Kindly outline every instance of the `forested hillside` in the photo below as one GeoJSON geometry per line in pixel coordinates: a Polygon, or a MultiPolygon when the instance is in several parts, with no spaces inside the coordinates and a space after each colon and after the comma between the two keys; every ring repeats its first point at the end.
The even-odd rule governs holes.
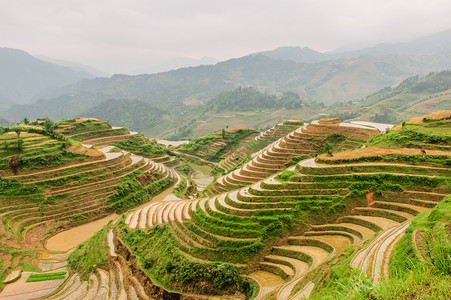
{"type": "Polygon", "coordinates": [[[168,109],[175,113],[187,110],[184,102],[193,98],[205,103],[223,91],[231,90],[241,86],[252,86],[263,92],[279,94],[287,92],[295,93],[308,100],[315,100],[328,104],[339,101],[359,99],[384,87],[400,82],[408,76],[415,74],[423,74],[446,67],[451,67],[451,60],[448,53],[429,56],[420,56],[390,55],[378,57],[364,56],[348,59],[342,59],[313,63],[298,63],[286,60],[276,60],[260,54],[233,59],[210,66],[191,67],[158,74],[129,76],[125,75],[115,75],[110,78],[99,78],[91,80],[85,80],[77,84],[53,90],[41,95],[42,100],[27,106],[14,106],[9,110],[3,112],[3,116],[8,115],[11,119],[20,120],[24,117],[33,118],[47,115],[55,119],[72,117],[80,114],[103,101],[111,99],[138,99],[168,109]]]}
{"type": "Polygon", "coordinates": [[[254,88],[241,88],[230,91],[223,92],[208,102],[206,105],[202,107],[205,112],[209,111],[212,112],[241,111],[254,111],[264,109],[298,109],[306,105],[306,101],[301,99],[297,94],[290,92],[284,93],[280,96],[272,94],[266,94],[260,92],[254,88]]]}
{"type": "Polygon", "coordinates": [[[169,112],[146,102],[137,100],[115,100],[111,99],[102,102],[81,114],[84,116],[91,117],[96,117],[110,122],[114,124],[122,124],[137,131],[141,131],[150,127],[155,130],[164,129],[172,124],[169,120],[164,118],[165,116],[169,115],[169,112]]]}
{"type": "Polygon", "coordinates": [[[447,110],[451,109],[451,71],[444,71],[436,73],[431,73],[424,77],[417,76],[409,77],[397,86],[392,88],[387,87],[367,97],[361,101],[343,103],[339,103],[328,108],[331,114],[336,113],[345,112],[363,120],[371,120],[377,122],[394,123],[408,119],[417,116],[439,110],[447,110]]]}
{"type": "Polygon", "coordinates": [[[172,124],[181,124],[175,130],[165,132],[170,139],[186,139],[192,137],[198,137],[225,128],[246,128],[251,127],[256,129],[265,130],[286,119],[292,119],[307,118],[312,112],[317,113],[325,107],[322,103],[301,99],[297,94],[289,92],[279,95],[263,93],[252,87],[244,88],[240,87],[234,90],[223,92],[203,105],[199,105],[191,108],[179,116],[177,121],[172,124]]]}

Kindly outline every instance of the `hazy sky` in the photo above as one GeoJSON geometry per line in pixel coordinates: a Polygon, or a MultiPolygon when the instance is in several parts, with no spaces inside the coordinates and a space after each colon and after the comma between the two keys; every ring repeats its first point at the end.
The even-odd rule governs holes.
{"type": "Polygon", "coordinates": [[[18,48],[37,55],[43,55],[57,59],[75,61],[89,65],[109,73],[129,73],[148,65],[154,65],[174,56],[197,58],[208,56],[221,60],[243,56],[253,52],[269,50],[282,46],[307,46],[320,51],[328,51],[349,44],[373,44],[377,42],[404,41],[451,28],[451,1],[447,0],[223,0],[11,0],[0,0],[0,47],[18,48]]]}

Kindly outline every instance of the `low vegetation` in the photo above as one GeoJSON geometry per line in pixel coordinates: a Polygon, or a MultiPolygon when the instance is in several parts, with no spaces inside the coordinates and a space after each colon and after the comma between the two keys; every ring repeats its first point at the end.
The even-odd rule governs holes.
{"type": "Polygon", "coordinates": [[[90,274],[94,272],[98,268],[105,267],[106,269],[109,256],[107,241],[107,237],[108,227],[104,227],[103,229],[99,231],[91,238],[81,244],[72,252],[68,258],[68,264],[72,271],[76,272],[80,274],[82,279],[87,280],[90,274]]]}
{"type": "Polygon", "coordinates": [[[125,141],[121,141],[114,144],[118,148],[135,153],[142,156],[151,158],[160,156],[165,155],[169,155],[173,156],[176,155],[166,148],[165,148],[158,144],[154,141],[147,138],[142,135],[138,134],[125,141]]]}
{"type": "Polygon", "coordinates": [[[185,153],[201,157],[204,159],[217,162],[221,159],[221,156],[227,154],[227,151],[233,146],[237,144],[243,139],[252,134],[256,134],[256,131],[251,129],[239,129],[229,130],[223,129],[222,131],[216,132],[206,136],[194,140],[187,144],[180,146],[179,151],[185,153]]]}
{"type": "Polygon", "coordinates": [[[190,293],[215,295],[234,294],[237,292],[248,295],[252,293],[252,284],[247,280],[242,279],[239,275],[238,269],[229,264],[210,262],[212,263],[205,263],[188,260],[181,255],[176,247],[177,242],[168,226],[161,227],[157,226],[148,232],[142,231],[130,231],[122,226],[120,235],[124,242],[132,249],[134,249],[134,254],[138,256],[141,265],[151,278],[156,280],[171,289],[184,290],[190,293]]]}
{"type": "Polygon", "coordinates": [[[55,272],[53,273],[47,273],[35,274],[31,274],[26,281],[27,282],[36,282],[52,280],[64,279],[66,276],[67,272],[55,272]]]}

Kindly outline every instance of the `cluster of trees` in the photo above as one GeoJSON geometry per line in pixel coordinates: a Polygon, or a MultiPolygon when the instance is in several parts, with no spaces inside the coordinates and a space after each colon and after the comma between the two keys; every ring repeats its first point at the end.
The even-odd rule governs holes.
{"type": "Polygon", "coordinates": [[[168,111],[160,108],[150,103],[138,100],[123,99],[117,100],[112,99],[110,100],[104,101],[82,114],[85,117],[95,117],[104,120],[108,120],[109,123],[116,124],[138,131],[154,127],[161,126],[168,121],[162,117],[169,115],[168,111]]]}
{"type": "MultiPolygon", "coordinates": [[[[23,147],[23,140],[20,136],[20,134],[22,131],[23,130],[19,127],[7,128],[9,127],[0,127],[0,134],[2,134],[6,132],[12,131],[16,132],[17,136],[16,142],[14,148],[18,150],[16,151],[22,151],[23,147]]],[[[6,139],[4,139],[3,143],[3,147],[6,152],[8,153],[10,149],[10,145],[6,139]]]]}
{"type": "Polygon", "coordinates": [[[205,112],[209,111],[212,112],[239,111],[258,111],[264,109],[279,109],[283,108],[288,109],[300,109],[308,104],[296,94],[291,92],[286,92],[281,95],[276,95],[263,93],[252,87],[246,88],[240,87],[234,90],[223,92],[211,100],[201,108],[205,112]]]}
{"type": "Polygon", "coordinates": [[[24,140],[20,136],[21,133],[24,132],[36,133],[46,135],[56,139],[63,142],[61,145],[61,150],[65,151],[66,148],[70,143],[69,139],[61,133],[55,132],[55,130],[58,126],[58,124],[52,121],[50,118],[46,117],[46,118],[30,122],[27,118],[23,118],[23,124],[28,125],[34,125],[42,128],[26,127],[19,126],[9,127],[0,127],[0,135],[1,135],[7,132],[14,132],[18,135],[14,142],[9,141],[5,138],[3,141],[3,149],[6,154],[16,153],[8,158],[8,167],[15,175],[23,164],[21,153],[22,153],[24,149],[24,140]]]}

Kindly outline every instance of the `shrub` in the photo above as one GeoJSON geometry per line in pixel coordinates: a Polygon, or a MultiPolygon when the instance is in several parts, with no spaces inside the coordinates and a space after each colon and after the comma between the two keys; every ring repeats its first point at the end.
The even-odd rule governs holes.
{"type": "Polygon", "coordinates": [[[21,158],[20,154],[15,154],[17,155],[11,156],[8,160],[8,166],[11,171],[15,174],[17,174],[23,163],[21,158]]]}
{"type": "Polygon", "coordinates": [[[17,141],[17,145],[16,147],[18,151],[22,151],[23,149],[23,144],[24,142],[22,138],[18,138],[17,141]]]}
{"type": "Polygon", "coordinates": [[[288,181],[292,176],[296,175],[296,173],[292,171],[286,170],[284,170],[281,174],[277,176],[277,179],[281,181],[288,181]]]}

